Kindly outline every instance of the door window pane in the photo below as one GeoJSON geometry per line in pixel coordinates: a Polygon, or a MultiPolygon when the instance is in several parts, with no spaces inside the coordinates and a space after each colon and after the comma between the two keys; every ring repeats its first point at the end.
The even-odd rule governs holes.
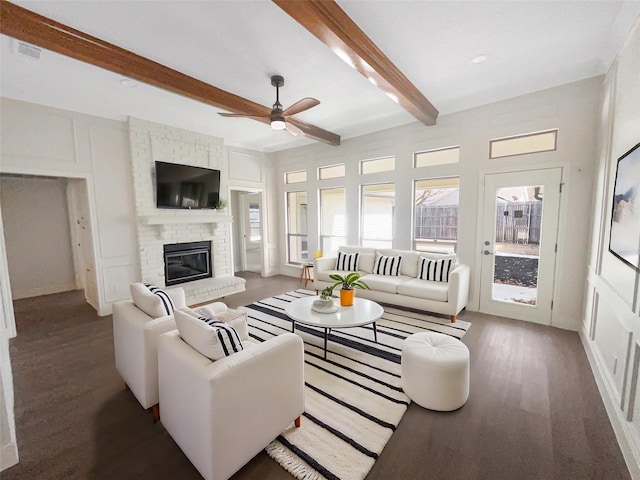
{"type": "Polygon", "coordinates": [[[537,299],[538,269],[540,254],[540,245],[542,222],[543,186],[524,186],[520,187],[499,188],[496,192],[496,211],[495,254],[492,297],[495,300],[532,305],[536,305],[537,299]]]}
{"type": "Polygon", "coordinates": [[[459,191],[459,181],[458,177],[416,180],[414,191],[415,212],[414,231],[414,249],[419,251],[438,250],[456,251],[457,242],[459,191]]]}
{"type": "Polygon", "coordinates": [[[308,261],[307,235],[307,191],[299,191],[297,192],[287,192],[286,196],[287,210],[287,263],[304,263],[308,261]]]}
{"type": "Polygon", "coordinates": [[[361,191],[362,197],[361,204],[362,208],[361,213],[361,229],[360,242],[361,246],[379,248],[392,248],[394,232],[395,186],[393,183],[386,184],[364,185],[361,191]]]}
{"type": "Polygon", "coordinates": [[[337,254],[338,246],[346,244],[346,221],[345,198],[345,188],[320,189],[320,248],[324,256],[333,256],[337,254]]]}

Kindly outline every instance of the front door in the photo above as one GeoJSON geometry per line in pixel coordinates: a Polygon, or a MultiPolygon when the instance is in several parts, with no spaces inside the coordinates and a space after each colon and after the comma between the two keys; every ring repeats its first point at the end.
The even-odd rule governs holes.
{"type": "Polygon", "coordinates": [[[551,324],[561,180],[562,169],[559,168],[525,171],[484,175],[484,205],[480,297],[480,312],[523,320],[547,325],[551,324]]]}

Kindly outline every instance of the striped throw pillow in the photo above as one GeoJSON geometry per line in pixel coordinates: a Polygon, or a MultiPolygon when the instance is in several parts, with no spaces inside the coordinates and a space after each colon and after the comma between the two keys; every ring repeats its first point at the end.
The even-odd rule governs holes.
{"type": "Polygon", "coordinates": [[[163,290],[153,285],[145,283],[145,286],[150,292],[159,297],[162,307],[166,315],[170,315],[174,313],[175,307],[174,303],[171,297],[163,290]]]}
{"type": "Polygon", "coordinates": [[[372,273],[380,275],[397,276],[399,275],[402,258],[401,256],[387,256],[378,254],[376,259],[372,273]]]}
{"type": "Polygon", "coordinates": [[[214,329],[215,334],[219,342],[219,344],[225,356],[228,356],[232,354],[243,350],[244,349],[237,331],[230,325],[217,319],[218,318],[197,317],[201,320],[214,329]]]}
{"type": "Polygon", "coordinates": [[[429,259],[422,257],[420,261],[418,276],[419,279],[441,282],[448,282],[450,273],[453,263],[453,258],[446,258],[434,260],[435,259],[429,259]]]}
{"type": "Polygon", "coordinates": [[[357,271],[358,269],[359,253],[355,253],[349,254],[339,251],[338,253],[336,265],[336,270],[343,271],[357,271]]]}

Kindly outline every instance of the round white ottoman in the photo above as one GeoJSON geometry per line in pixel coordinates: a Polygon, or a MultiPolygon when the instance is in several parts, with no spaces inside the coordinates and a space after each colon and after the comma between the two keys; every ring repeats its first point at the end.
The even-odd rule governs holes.
{"type": "Polygon", "coordinates": [[[442,411],[451,411],[459,408],[467,401],[469,393],[469,350],[461,341],[450,336],[433,332],[422,332],[411,335],[403,341],[401,360],[401,374],[402,388],[409,397],[420,406],[433,410],[442,411]]]}

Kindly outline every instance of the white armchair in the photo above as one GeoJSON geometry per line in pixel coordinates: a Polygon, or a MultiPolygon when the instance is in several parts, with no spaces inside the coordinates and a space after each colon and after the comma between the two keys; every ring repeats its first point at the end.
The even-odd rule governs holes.
{"type": "Polygon", "coordinates": [[[230,477],[273,440],[293,422],[298,426],[304,409],[303,342],[299,336],[289,333],[277,336],[262,343],[246,344],[246,349],[213,362],[186,343],[177,330],[162,335],[158,338],[159,392],[163,426],[206,480],[222,480],[230,477]]]}
{"type": "MultiPolygon", "coordinates": [[[[157,336],[177,328],[173,315],[166,315],[156,318],[146,313],[140,308],[145,308],[155,316],[159,313],[153,313],[148,304],[137,307],[133,300],[129,300],[113,303],[113,331],[116,368],[127,386],[144,409],[152,409],[155,421],[159,420],[158,398],[157,336]]],[[[185,308],[185,296],[183,288],[178,287],[165,290],[172,299],[176,309],[185,308]]],[[[207,306],[215,311],[227,311],[226,304],[219,302],[215,302],[207,306]]]]}

